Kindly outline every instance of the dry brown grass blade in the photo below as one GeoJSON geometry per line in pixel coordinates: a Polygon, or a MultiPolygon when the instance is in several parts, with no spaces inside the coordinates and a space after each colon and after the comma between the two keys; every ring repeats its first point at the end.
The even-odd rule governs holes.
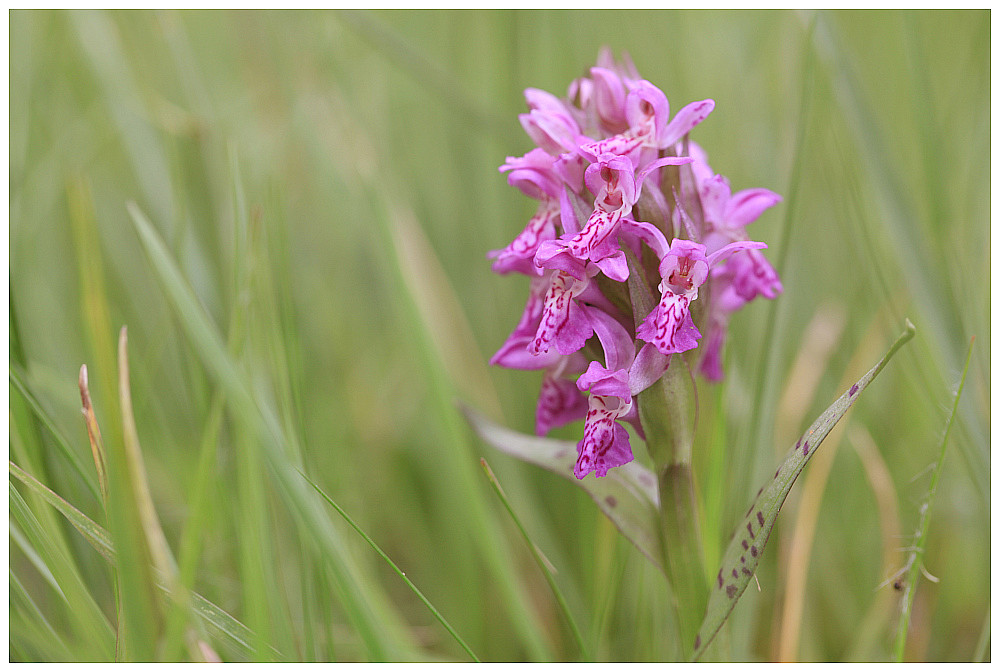
{"type": "Polygon", "coordinates": [[[82,408],[96,469],[103,503],[106,510],[108,504],[108,492],[106,458],[102,437],[93,407],[89,390],[88,372],[86,365],[82,365],[80,371],[78,382],[81,396],[82,408]]]}

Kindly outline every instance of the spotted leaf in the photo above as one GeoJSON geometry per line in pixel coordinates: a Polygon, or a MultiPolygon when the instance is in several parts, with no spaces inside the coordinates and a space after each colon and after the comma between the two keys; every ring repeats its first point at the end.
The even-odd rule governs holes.
{"type": "Polygon", "coordinates": [[[759,491],[756,499],[739,525],[723,557],[722,565],[713,580],[705,618],[693,643],[695,660],[700,657],[716,635],[754,575],[780,509],[792,486],[805,465],[834,426],[900,347],[914,335],[915,329],[907,319],[905,330],[897,339],[883,359],[832,404],[794,444],[777,470],[771,482],[759,491]]]}

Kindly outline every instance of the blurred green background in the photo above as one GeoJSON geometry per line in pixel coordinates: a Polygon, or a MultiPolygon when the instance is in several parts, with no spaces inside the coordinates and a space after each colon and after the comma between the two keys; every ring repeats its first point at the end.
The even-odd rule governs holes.
{"type": "MultiPolygon", "coordinates": [[[[883,353],[909,316],[918,332],[842,422],[787,499],[754,585],[737,605],[721,651],[737,660],[887,660],[898,613],[898,593],[882,583],[904,564],[969,342],[975,336],[973,359],[932,514],[925,565],[940,582],[919,585],[907,649],[907,660],[988,660],[990,572],[990,178],[990,32],[988,11],[948,12],[36,12],[10,12],[10,365],[39,407],[35,409],[11,383],[11,459],[112,533],[117,546],[137,537],[127,518],[105,519],[76,387],[79,366],[88,364],[96,411],[108,447],[122,443],[115,352],[117,329],[127,324],[133,404],[153,503],[185,583],[253,630],[256,653],[208,635],[208,642],[223,659],[468,660],[465,653],[375,552],[311,491],[289,486],[292,469],[305,471],[379,543],[483,660],[575,660],[580,654],[545,580],[477,463],[486,456],[531,536],[549,560],[592,655],[601,660],[663,660],[678,655],[667,583],[572,483],[489,449],[469,430],[455,404],[458,399],[521,431],[531,432],[540,374],[486,367],[522,313],[528,280],[493,275],[485,253],[508,243],[533,213],[535,204],[507,185],[496,166],[532,147],[517,120],[526,86],[560,94],[592,65],[602,44],[630,53],[642,75],[665,91],[674,108],[712,97],[717,109],[692,135],[735,188],[767,187],[785,198],[751,227],[782,274],[786,292],[774,303],[758,301],[733,318],[723,385],[700,385],[699,453],[695,458],[709,571],[750,500],[800,431],[883,353]],[[175,304],[141,243],[127,205],[133,202],[160,235],[205,314],[175,304]],[[224,375],[232,369],[254,397],[249,406],[224,375]],[[261,437],[261,417],[272,418],[271,449],[261,437]],[[205,332],[226,349],[206,348],[205,332]]],[[[10,660],[103,659],[114,655],[115,598],[107,562],[33,492],[11,478],[10,660]]],[[[155,614],[134,622],[170,642],[155,614]]],[[[187,656],[153,647],[149,657],[187,656]]],[[[576,440],[579,424],[556,434],[576,440]]]]}

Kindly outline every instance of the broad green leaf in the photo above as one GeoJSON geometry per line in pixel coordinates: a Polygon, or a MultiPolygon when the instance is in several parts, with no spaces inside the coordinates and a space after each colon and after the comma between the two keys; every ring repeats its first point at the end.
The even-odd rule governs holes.
{"type": "Polygon", "coordinates": [[[573,470],[577,455],[576,444],[570,441],[550,439],[522,434],[494,423],[481,414],[463,405],[462,410],[479,436],[490,445],[514,457],[541,467],[579,484],[590,496],[601,510],[630,541],[655,565],[662,569],[659,536],[657,525],[658,494],[655,477],[651,471],[635,462],[610,470],[606,476],[601,478],[589,476],[581,480],[575,478],[573,470]]]}
{"type": "Polygon", "coordinates": [[[806,464],[835,425],[852,405],[859,395],[879,373],[899,348],[913,337],[916,328],[907,319],[905,329],[881,360],[855,384],[831,405],[798,440],[789,451],[770,484],[762,489],[733,536],[712,586],[705,618],[694,641],[694,659],[700,658],[728,617],[754,575],[780,509],[792,486],[806,464]]]}

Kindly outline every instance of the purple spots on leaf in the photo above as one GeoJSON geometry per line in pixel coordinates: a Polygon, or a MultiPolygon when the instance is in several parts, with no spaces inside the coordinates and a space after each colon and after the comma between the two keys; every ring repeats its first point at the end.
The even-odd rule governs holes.
{"type": "Polygon", "coordinates": [[[744,550],[748,550],[749,546],[748,542],[746,540],[742,540],[742,546],[744,550]]]}
{"type": "Polygon", "coordinates": [[[752,557],[756,558],[758,555],[758,551],[756,547],[757,546],[751,546],[750,551],[752,557]]]}
{"type": "Polygon", "coordinates": [[[765,523],[764,517],[761,511],[757,511],[757,520],[760,526],[763,527],[765,523]]]}
{"type": "Polygon", "coordinates": [[[752,522],[748,522],[746,527],[750,536],[751,540],[755,538],[753,532],[752,526],[752,522]]]}
{"type": "Polygon", "coordinates": [[[853,396],[857,393],[859,388],[857,384],[854,384],[850,389],[849,396],[853,396]]]}
{"type": "Polygon", "coordinates": [[[742,554],[740,559],[741,563],[745,564],[745,556],[742,556],[742,554]]]}
{"type": "Polygon", "coordinates": [[[734,584],[730,584],[726,586],[726,590],[727,596],[731,599],[735,598],[738,591],[737,586],[733,585],[734,584]]]}
{"type": "Polygon", "coordinates": [[[802,446],[802,450],[803,456],[808,456],[809,446],[809,444],[807,440],[802,446]]]}
{"type": "Polygon", "coordinates": [[[741,570],[744,575],[748,577],[752,577],[752,573],[747,567],[743,567],[741,570]]]}
{"type": "Polygon", "coordinates": [[[605,499],[606,504],[610,507],[613,508],[617,505],[617,502],[614,496],[608,495],[605,499]]]}
{"type": "Polygon", "coordinates": [[[695,650],[697,650],[700,646],[701,640],[700,635],[696,635],[694,646],[695,650]]]}
{"type": "Polygon", "coordinates": [[[722,575],[722,569],[720,568],[717,579],[718,579],[718,586],[720,589],[723,587],[724,581],[722,575]]]}
{"type": "Polygon", "coordinates": [[[779,466],[775,473],[774,479],[775,478],[776,480],[781,470],[781,467],[779,466]]]}
{"type": "Polygon", "coordinates": [[[739,575],[736,569],[734,568],[731,572],[732,576],[737,579],[739,578],[739,575]]]}

